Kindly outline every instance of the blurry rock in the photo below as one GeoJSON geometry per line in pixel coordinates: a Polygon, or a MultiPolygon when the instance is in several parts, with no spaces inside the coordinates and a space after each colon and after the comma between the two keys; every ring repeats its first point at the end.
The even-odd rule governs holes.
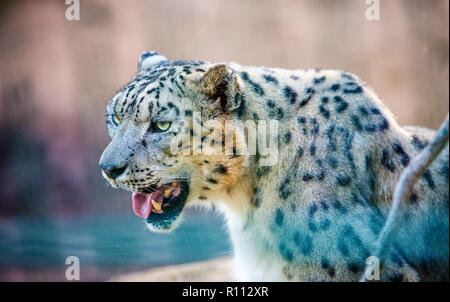
{"type": "Polygon", "coordinates": [[[145,271],[128,274],[114,277],[108,281],[117,282],[179,282],[183,281],[196,282],[220,282],[233,281],[231,275],[231,257],[224,257],[206,261],[156,268],[145,271]]]}

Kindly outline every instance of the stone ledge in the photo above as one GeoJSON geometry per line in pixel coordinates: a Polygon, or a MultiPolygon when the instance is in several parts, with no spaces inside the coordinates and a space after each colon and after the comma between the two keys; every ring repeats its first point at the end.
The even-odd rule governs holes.
{"type": "Polygon", "coordinates": [[[204,282],[208,281],[213,282],[219,282],[232,281],[231,272],[231,257],[224,257],[211,260],[204,261],[163,267],[150,269],[145,271],[138,272],[116,276],[110,279],[111,282],[180,282],[184,281],[197,282],[204,282]]]}

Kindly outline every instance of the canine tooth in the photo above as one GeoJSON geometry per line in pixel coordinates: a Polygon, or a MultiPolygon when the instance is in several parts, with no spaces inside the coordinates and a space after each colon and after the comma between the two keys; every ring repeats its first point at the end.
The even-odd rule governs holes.
{"type": "Polygon", "coordinates": [[[152,198],[151,202],[153,206],[156,211],[161,211],[161,205],[154,200],[152,198]]]}
{"type": "Polygon", "coordinates": [[[172,191],[170,188],[166,189],[164,192],[164,196],[165,198],[169,197],[172,191]]]}

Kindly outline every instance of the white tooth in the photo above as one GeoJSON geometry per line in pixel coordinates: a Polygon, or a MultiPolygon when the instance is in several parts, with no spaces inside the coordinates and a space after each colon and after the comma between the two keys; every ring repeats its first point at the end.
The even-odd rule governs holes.
{"type": "Polygon", "coordinates": [[[156,211],[161,211],[161,205],[152,199],[151,202],[153,206],[156,211]]]}

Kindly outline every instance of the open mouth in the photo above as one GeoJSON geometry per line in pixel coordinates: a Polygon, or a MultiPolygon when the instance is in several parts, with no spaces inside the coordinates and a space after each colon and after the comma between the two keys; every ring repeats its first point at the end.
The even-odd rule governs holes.
{"type": "Polygon", "coordinates": [[[137,216],[145,218],[148,223],[153,223],[163,222],[167,224],[176,219],[184,208],[189,190],[189,185],[185,182],[173,182],[161,186],[149,193],[139,193],[133,192],[132,199],[133,210],[137,216]]]}

